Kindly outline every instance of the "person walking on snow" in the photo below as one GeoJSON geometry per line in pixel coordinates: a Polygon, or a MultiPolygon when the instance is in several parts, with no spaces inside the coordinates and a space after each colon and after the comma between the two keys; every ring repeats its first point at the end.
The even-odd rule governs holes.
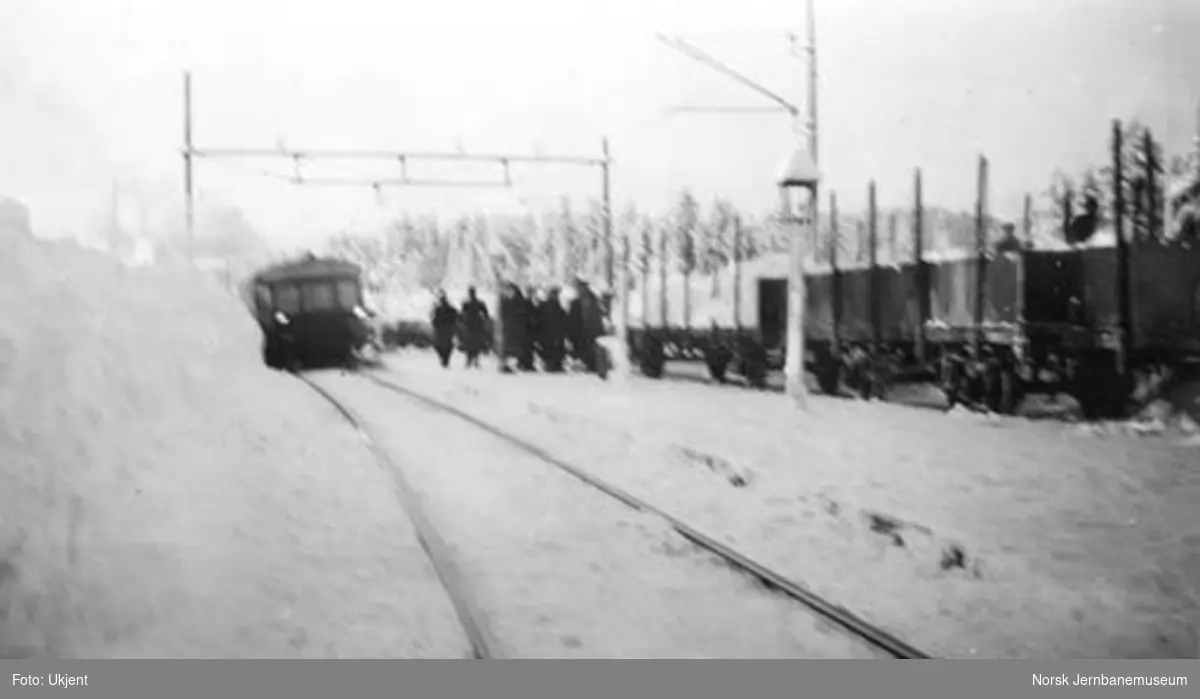
{"type": "Polygon", "coordinates": [[[547,297],[538,307],[538,338],[543,366],[547,372],[558,373],[563,371],[566,350],[565,345],[568,332],[568,314],[561,304],[558,287],[552,287],[548,290],[547,297]]]}
{"type": "Polygon", "coordinates": [[[432,313],[431,321],[434,332],[434,346],[439,358],[440,363],[443,368],[447,368],[454,349],[454,342],[459,320],[459,311],[449,302],[445,290],[438,290],[437,295],[437,302],[432,313]]]}
{"type": "Polygon", "coordinates": [[[478,358],[486,346],[490,318],[486,304],[477,298],[476,290],[473,286],[468,289],[468,297],[462,306],[461,313],[462,326],[460,339],[463,350],[467,357],[466,366],[479,368],[478,358]]]}
{"type": "Polygon", "coordinates": [[[538,339],[538,316],[539,302],[537,288],[530,284],[526,289],[523,301],[524,333],[524,340],[517,354],[518,368],[522,371],[531,372],[536,370],[535,361],[538,339]]]}
{"type": "Polygon", "coordinates": [[[507,373],[512,371],[511,361],[515,361],[519,364],[523,356],[527,339],[527,302],[519,287],[514,282],[505,284],[500,304],[500,311],[503,321],[502,326],[501,371],[507,373]]]}
{"type": "Polygon", "coordinates": [[[568,313],[570,334],[573,352],[578,359],[583,362],[588,372],[601,373],[599,350],[596,340],[604,334],[603,312],[599,301],[585,280],[576,278],[576,297],[572,300],[568,313]]]}

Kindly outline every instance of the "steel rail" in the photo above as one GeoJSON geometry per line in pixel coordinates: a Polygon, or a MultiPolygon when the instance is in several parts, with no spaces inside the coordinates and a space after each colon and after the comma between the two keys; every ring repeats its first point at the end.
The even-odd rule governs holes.
{"type": "Polygon", "coordinates": [[[413,399],[441,411],[455,416],[562,470],[635,510],[657,516],[669,523],[680,535],[735,567],[755,577],[769,589],[776,590],[802,603],[823,617],[838,624],[856,636],[900,659],[927,659],[931,657],[888,632],[868,622],[790,579],[704,533],[680,519],[583,469],[563,461],[535,445],[452,405],[384,379],[370,372],[358,372],[358,376],[384,389],[413,399]]]}
{"type": "Polygon", "coordinates": [[[460,623],[468,638],[474,659],[498,659],[501,646],[491,634],[484,616],[467,592],[457,568],[453,563],[446,544],[428,518],[420,504],[419,499],[406,480],[400,467],[371,437],[360,417],[327,390],[305,375],[295,374],[299,379],[334,407],[353,428],[379,464],[392,479],[405,511],[414,525],[418,539],[435,570],[454,607],[460,623]]]}

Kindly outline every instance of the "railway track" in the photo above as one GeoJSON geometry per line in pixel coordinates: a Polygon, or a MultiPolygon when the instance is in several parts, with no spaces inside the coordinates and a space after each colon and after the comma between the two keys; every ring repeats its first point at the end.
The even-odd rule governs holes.
{"type": "MultiPolygon", "coordinates": [[[[895,658],[906,659],[923,659],[931,657],[888,632],[866,621],[790,579],[694,527],[677,517],[581,468],[562,460],[534,445],[452,405],[385,379],[370,371],[356,374],[375,386],[461,420],[499,439],[520,451],[570,475],[594,489],[634,510],[660,518],[684,538],[738,571],[757,579],[764,587],[801,603],[822,618],[842,628],[853,636],[895,658]]],[[[482,616],[458,574],[445,545],[421,509],[418,500],[404,479],[403,473],[370,438],[359,417],[329,393],[307,378],[301,378],[334,406],[355,428],[379,461],[395,478],[405,505],[410,511],[422,541],[454,603],[460,619],[471,641],[475,658],[495,658],[501,647],[488,634],[482,616]]]]}
{"type": "Polygon", "coordinates": [[[372,439],[360,417],[341,401],[308,376],[297,374],[298,378],[335,408],[354,429],[359,437],[368,448],[380,466],[391,478],[404,508],[415,528],[419,542],[429,558],[450,599],[470,645],[473,659],[502,659],[500,645],[490,632],[478,607],[451,556],[446,544],[430,520],[399,465],[372,439]]]}

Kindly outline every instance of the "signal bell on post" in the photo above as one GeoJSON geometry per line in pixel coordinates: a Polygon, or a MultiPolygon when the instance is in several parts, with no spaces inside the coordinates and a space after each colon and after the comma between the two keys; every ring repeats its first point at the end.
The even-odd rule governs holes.
{"type": "Polygon", "coordinates": [[[802,142],[794,151],[784,166],[777,182],[778,186],[785,191],[790,192],[796,189],[814,189],[820,180],[820,175],[816,165],[807,147],[802,142]]]}

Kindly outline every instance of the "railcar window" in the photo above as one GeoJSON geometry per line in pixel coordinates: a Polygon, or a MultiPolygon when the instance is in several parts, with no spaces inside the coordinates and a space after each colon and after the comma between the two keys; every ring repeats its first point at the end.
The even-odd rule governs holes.
{"type": "Polygon", "coordinates": [[[272,299],[270,287],[260,284],[255,287],[256,302],[260,308],[269,308],[271,305],[272,299]]]}
{"type": "Polygon", "coordinates": [[[338,303],[339,307],[345,310],[351,310],[360,302],[358,285],[355,281],[347,280],[338,282],[337,287],[338,303]]]}
{"type": "Polygon", "coordinates": [[[333,285],[328,283],[310,283],[303,286],[303,303],[306,311],[317,311],[332,310],[336,308],[337,298],[333,285]]]}
{"type": "Polygon", "coordinates": [[[274,291],[275,303],[278,310],[286,314],[291,314],[298,313],[301,308],[301,294],[299,288],[293,285],[287,285],[278,287],[274,291]]]}

